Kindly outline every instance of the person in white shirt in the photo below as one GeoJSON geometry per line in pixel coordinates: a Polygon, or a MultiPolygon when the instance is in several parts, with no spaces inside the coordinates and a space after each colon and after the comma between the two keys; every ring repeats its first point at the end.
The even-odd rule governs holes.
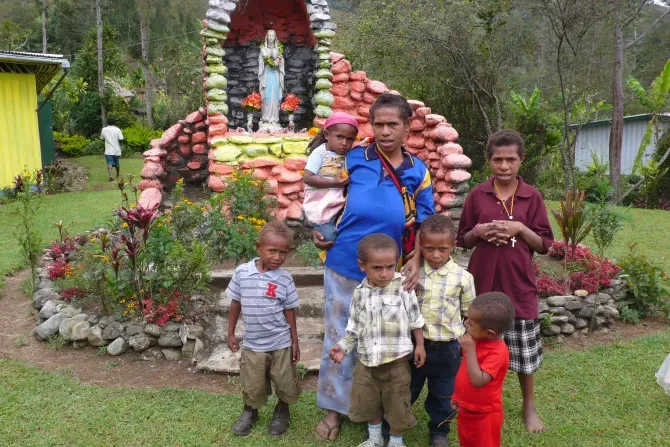
{"type": "Polygon", "coordinates": [[[119,180],[120,170],[120,160],[122,152],[121,149],[120,141],[124,139],[123,135],[120,129],[115,126],[115,119],[111,117],[108,120],[108,125],[102,129],[100,139],[105,140],[105,155],[109,177],[109,181],[114,181],[112,174],[112,167],[116,168],[116,179],[119,180]]]}

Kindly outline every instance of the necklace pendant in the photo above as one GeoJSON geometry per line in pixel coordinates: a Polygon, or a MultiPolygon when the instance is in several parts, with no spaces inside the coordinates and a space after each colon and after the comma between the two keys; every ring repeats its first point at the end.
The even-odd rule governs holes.
{"type": "Polygon", "coordinates": [[[509,219],[512,220],[513,220],[513,216],[511,215],[509,215],[509,219]]]}

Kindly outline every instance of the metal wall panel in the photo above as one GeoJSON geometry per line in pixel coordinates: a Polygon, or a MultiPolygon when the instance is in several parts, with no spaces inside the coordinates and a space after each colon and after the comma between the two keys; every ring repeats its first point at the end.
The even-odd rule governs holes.
{"type": "Polygon", "coordinates": [[[38,122],[36,110],[37,106],[36,80],[34,74],[0,73],[0,188],[12,185],[14,177],[25,169],[33,170],[42,168],[38,122]]]}
{"type": "MultiPolygon", "coordinates": [[[[601,160],[609,161],[609,141],[611,126],[609,124],[582,128],[577,138],[576,145],[575,159],[576,167],[580,170],[586,170],[592,161],[592,152],[598,154],[601,160]]],[[[640,145],[644,136],[645,131],[648,124],[648,120],[635,120],[624,123],[621,170],[622,174],[630,174],[640,145]]],[[[654,153],[655,147],[652,139],[651,144],[647,146],[643,159],[643,163],[646,164],[654,153]]],[[[661,134],[670,127],[670,123],[664,120],[661,124],[661,134]]]]}

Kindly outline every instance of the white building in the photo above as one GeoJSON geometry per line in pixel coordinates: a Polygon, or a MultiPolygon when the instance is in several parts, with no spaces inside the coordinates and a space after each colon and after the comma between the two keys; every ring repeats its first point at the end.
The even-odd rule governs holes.
{"type": "MultiPolygon", "coordinates": [[[[592,154],[596,154],[601,161],[609,161],[609,141],[611,129],[611,120],[601,120],[582,125],[577,136],[575,152],[575,165],[580,170],[586,170],[588,166],[592,164],[592,154]]],[[[621,174],[628,174],[632,172],[633,165],[648,124],[651,119],[651,113],[624,117],[624,123],[621,165],[621,174]]],[[[661,116],[659,137],[670,128],[670,113],[666,113],[661,116]]],[[[655,146],[653,141],[647,146],[643,159],[645,165],[654,153],[655,146]]],[[[576,129],[578,125],[572,125],[572,129],[576,129]]]]}

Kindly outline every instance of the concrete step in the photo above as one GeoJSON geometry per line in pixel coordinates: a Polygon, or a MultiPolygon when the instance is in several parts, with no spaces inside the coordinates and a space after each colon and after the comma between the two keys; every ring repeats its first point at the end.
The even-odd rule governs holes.
{"type": "MultiPolygon", "coordinates": [[[[323,284],[323,278],[324,272],[323,268],[303,267],[285,267],[284,270],[291,274],[297,287],[319,286],[323,284]]],[[[228,285],[234,272],[234,269],[229,269],[225,270],[217,270],[211,272],[211,277],[210,286],[217,289],[224,290],[228,285]]]]}
{"type": "MultiPolygon", "coordinates": [[[[325,301],[324,290],[322,284],[317,286],[298,286],[297,289],[300,299],[300,306],[296,312],[298,316],[305,317],[312,317],[319,318],[324,316],[324,307],[325,301]]],[[[214,310],[217,314],[227,318],[232,300],[223,291],[220,294],[218,305],[214,310]]]]}
{"type": "MultiPolygon", "coordinates": [[[[324,322],[323,318],[315,318],[298,316],[297,323],[301,356],[300,363],[304,366],[307,371],[319,371],[324,332],[324,322]]],[[[234,353],[228,349],[226,341],[214,347],[210,354],[198,361],[197,368],[200,371],[225,374],[239,374],[239,368],[240,352],[234,353]]],[[[244,330],[241,318],[236,327],[236,336],[241,343],[243,339],[244,330]]],[[[219,320],[221,325],[227,326],[227,320],[219,320]]]]}

